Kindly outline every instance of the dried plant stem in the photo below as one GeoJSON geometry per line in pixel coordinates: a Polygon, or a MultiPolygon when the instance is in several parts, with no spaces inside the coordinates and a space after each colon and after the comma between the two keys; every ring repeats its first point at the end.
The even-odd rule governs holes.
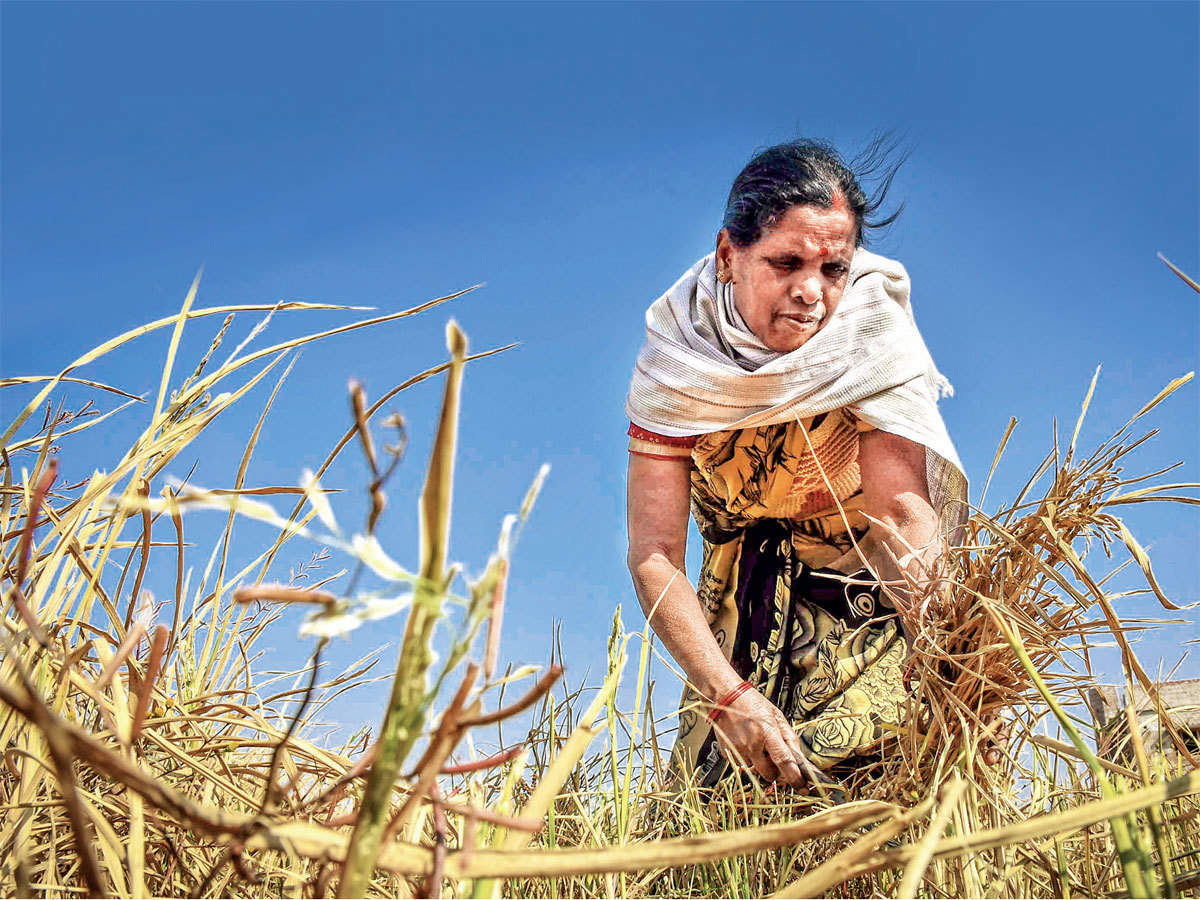
{"type": "Polygon", "coordinates": [[[274,747],[267,773],[264,794],[260,809],[261,813],[273,813],[278,800],[278,786],[276,782],[277,773],[287,749],[288,742],[293,736],[311,701],[321,666],[321,656],[328,642],[327,639],[320,639],[311,658],[311,674],[300,703],[290,720],[285,733],[274,747]]]}
{"type": "MultiPolygon", "coordinates": [[[[1159,873],[1162,878],[1162,885],[1167,897],[1174,898],[1178,896],[1174,879],[1169,862],[1170,856],[1164,837],[1163,820],[1161,811],[1157,806],[1148,808],[1147,813],[1151,832],[1159,855],[1158,862],[1159,873]]],[[[1124,710],[1143,786],[1148,788],[1152,782],[1147,755],[1141,734],[1141,726],[1131,705],[1127,705],[1124,710]]],[[[1130,684],[1127,689],[1127,696],[1134,695],[1130,684]]]]}
{"type": "MultiPolygon", "coordinates": [[[[657,650],[643,630],[636,691],[617,693],[631,638],[616,615],[600,689],[565,684],[554,664],[514,703],[505,699],[518,674],[495,681],[512,544],[546,473],[543,466],[516,516],[505,517],[495,554],[461,597],[447,553],[458,398],[465,363],[497,351],[469,356],[460,331],[449,328],[450,361],[422,371],[368,405],[365,389],[351,389],[352,424],[315,473],[288,485],[251,485],[248,464],[284,378],[278,378],[246,443],[234,483],[220,488],[151,486],[217,416],[261,382],[289,351],[323,338],[402,318],[446,299],[242,353],[278,311],[333,308],[314,303],[235,308],[267,313],[222,366],[207,366],[231,325],[230,309],[198,367],[176,365],[184,326],[219,311],[193,309],[195,284],[182,311],[108,342],[55,376],[0,380],[0,389],[36,391],[0,448],[0,566],[9,617],[0,639],[0,891],[8,895],[324,896],[340,871],[342,894],[565,897],[766,896],[776,891],[881,896],[1186,896],[1200,885],[1200,772],[1185,729],[1135,655],[1130,633],[1168,622],[1122,617],[1110,580],[1127,565],[1162,607],[1179,615],[1193,610],[1166,593],[1145,550],[1114,511],[1133,503],[1199,504],[1196,484],[1158,484],[1161,474],[1125,476],[1125,460],[1146,438],[1130,427],[1191,379],[1177,377],[1090,456],[1079,451],[1083,416],[1100,390],[1094,377],[1068,440],[1055,442],[1016,498],[991,515],[976,509],[931,579],[938,589],[919,602],[920,636],[910,660],[917,699],[911,726],[887,730],[879,757],[845,775],[840,785],[857,801],[827,808],[813,795],[747,790],[732,779],[704,788],[663,753],[670,728],[652,710],[657,650]],[[368,680],[373,653],[323,683],[316,666],[272,677],[256,671],[257,645],[288,602],[308,604],[306,627],[325,634],[400,607],[411,586],[416,588],[380,734],[363,726],[336,751],[306,732],[333,697],[368,680]],[[98,414],[48,393],[63,383],[115,392],[69,372],[140,335],[170,327],[170,345],[141,434],[115,464],[82,462],[91,475],[73,486],[54,479],[61,439],[106,420],[125,407],[98,414]],[[371,436],[372,418],[401,390],[448,372],[422,503],[419,575],[394,562],[375,538],[387,480],[405,444],[400,416],[376,424],[400,432],[390,444],[371,436]],[[1130,682],[1148,690],[1149,707],[1093,727],[1070,706],[1097,678],[1090,651],[1111,634],[1130,682]],[[369,471],[365,534],[343,534],[320,481],[350,442],[361,446],[369,471]],[[187,563],[181,513],[189,503],[214,503],[229,514],[203,565],[187,563]],[[173,617],[153,630],[148,655],[135,659],[149,610],[139,611],[141,588],[173,578],[173,617]],[[248,515],[273,523],[278,536],[232,574],[234,522],[248,515]],[[282,578],[269,571],[284,543],[316,536],[328,545],[282,578]],[[1097,575],[1086,555],[1096,548],[1123,554],[1115,569],[1097,575]],[[450,650],[434,670],[431,644],[448,619],[450,650]],[[172,541],[154,542],[151,529],[164,511],[174,526],[172,541]],[[316,573],[333,551],[355,559],[353,567],[316,573]],[[275,514],[269,496],[300,497],[290,516],[275,514]],[[479,665],[471,660],[485,618],[488,634],[479,665]],[[387,590],[358,592],[359,581],[376,575],[387,590]],[[471,761],[449,762],[469,734],[471,761]],[[1141,738],[1148,721],[1160,729],[1153,744],[1141,738]],[[19,452],[37,456],[31,466],[13,466],[19,452]],[[172,565],[151,551],[174,546],[172,565]],[[222,383],[258,359],[262,368],[222,383]]],[[[996,449],[993,472],[1014,435],[1013,419],[996,449]]]]}
{"type": "MultiPolygon", "coordinates": [[[[1083,740],[1074,725],[1050,692],[1036,667],[1026,652],[1020,638],[1001,614],[989,604],[985,608],[1004,636],[1039,693],[1070,738],[1076,749],[1086,762],[1099,786],[1103,797],[1107,800],[1117,800],[1117,793],[1095,755],[1083,740]]],[[[1142,867],[1141,859],[1142,855],[1135,846],[1128,821],[1124,815],[1114,815],[1109,821],[1113,831],[1113,837],[1125,876],[1127,887],[1131,896],[1157,896],[1156,892],[1151,895],[1142,867]]]]}
{"type": "Polygon", "coordinates": [[[795,898],[816,897],[847,879],[854,865],[912,824],[927,815],[933,803],[933,798],[928,798],[917,806],[876,826],[867,834],[858,839],[852,846],[775,894],[772,898],[795,898]]]}
{"type": "Polygon", "coordinates": [[[421,503],[421,577],[407,623],[396,673],[380,737],[378,754],[368,780],[338,889],[339,898],[363,896],[373,872],[384,830],[392,789],[402,763],[420,733],[425,712],[426,674],[431,661],[430,638],[443,591],[446,547],[448,538],[453,466],[460,392],[467,340],[452,320],[447,329],[447,341],[451,356],[439,422],[421,503]]]}
{"type": "MultiPolygon", "coordinates": [[[[89,836],[88,818],[78,794],[73,768],[73,751],[54,715],[39,697],[36,686],[18,662],[15,669],[21,681],[25,697],[24,706],[30,719],[40,730],[50,754],[60,793],[65,804],[76,851],[89,892],[96,897],[106,897],[108,893],[102,878],[89,836]]],[[[13,643],[5,639],[4,647],[11,655],[13,643]]]]}
{"type": "Polygon", "coordinates": [[[905,868],[904,876],[896,893],[896,897],[915,897],[923,875],[932,857],[934,845],[942,835],[954,810],[959,802],[967,786],[967,782],[955,774],[945,787],[939,806],[932,819],[925,835],[917,846],[913,857],[905,868]]]}

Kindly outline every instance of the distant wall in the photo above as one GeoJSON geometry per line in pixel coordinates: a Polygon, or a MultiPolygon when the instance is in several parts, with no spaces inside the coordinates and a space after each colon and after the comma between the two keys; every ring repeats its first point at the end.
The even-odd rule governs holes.
{"type": "MultiPolygon", "coordinates": [[[[1159,753],[1171,759],[1179,755],[1174,743],[1161,725],[1155,703],[1142,686],[1135,686],[1130,698],[1124,688],[1116,685],[1098,685],[1088,689],[1086,698],[1101,735],[1098,748],[1100,754],[1113,761],[1132,760],[1134,752],[1130,742],[1124,709],[1128,704],[1134,707],[1142,740],[1148,753],[1159,753]]],[[[1200,678],[1166,682],[1157,685],[1158,696],[1192,753],[1200,753],[1200,678]]]]}

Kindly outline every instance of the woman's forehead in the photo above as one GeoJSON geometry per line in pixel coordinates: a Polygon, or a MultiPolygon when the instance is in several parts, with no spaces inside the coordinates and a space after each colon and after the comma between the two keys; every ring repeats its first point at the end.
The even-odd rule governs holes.
{"type": "Polygon", "coordinates": [[[776,225],[764,233],[758,243],[764,249],[802,253],[818,253],[824,247],[829,253],[840,252],[852,252],[854,247],[855,223],[853,215],[844,207],[824,208],[807,204],[790,207],[776,225]]]}

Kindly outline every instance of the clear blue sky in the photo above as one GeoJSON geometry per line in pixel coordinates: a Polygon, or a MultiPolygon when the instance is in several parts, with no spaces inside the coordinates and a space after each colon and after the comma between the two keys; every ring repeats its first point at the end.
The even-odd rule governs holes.
{"type": "MultiPolygon", "coordinates": [[[[559,4],[4,3],[3,15],[3,301],[0,334],[3,375],[48,373],[114,333],[175,311],[202,263],[201,305],[313,298],[394,310],[480,281],[487,287],[419,318],[338,339],[304,352],[272,415],[249,476],[254,483],[295,483],[346,427],[345,381],[354,375],[375,395],[443,357],[443,323],[453,313],[477,350],[519,340],[521,347],[471,367],[466,377],[452,555],[477,570],[541,462],[554,469],[514,560],[504,655],[517,662],[543,661],[556,617],[576,676],[600,670],[612,607],[623,602],[631,627],[641,622],[624,564],[625,393],[647,305],[713,244],[729,182],[757,147],[799,135],[823,136],[852,152],[877,128],[899,129],[913,151],[894,188],[907,211],[875,249],[903,260],[912,275],[915,310],[933,355],[958,391],[942,408],[977,492],[1010,415],[1021,420],[988,502],[1012,495],[1049,445],[1052,418],[1069,430],[1095,365],[1104,364],[1083,446],[1096,442],[1173,378],[1197,367],[1200,303],[1154,256],[1160,251],[1194,274],[1200,272],[1197,4],[559,4]]],[[[395,556],[415,566],[415,501],[441,385],[427,384],[397,399],[414,433],[381,533],[395,556]]],[[[1185,603],[1200,599],[1196,511],[1130,509],[1129,523],[1153,552],[1164,588],[1185,603]]],[[[1137,473],[1186,459],[1171,481],[1200,480],[1197,387],[1190,385],[1149,422],[1163,433],[1129,462],[1137,473]]],[[[179,476],[198,458],[198,484],[226,485],[259,406],[252,397],[171,468],[179,476]]],[[[81,373],[139,392],[154,390],[167,338],[162,332],[81,373]]],[[[149,414],[142,408],[90,441],[64,445],[62,465],[70,481],[114,460],[149,414]]],[[[1174,663],[1198,628],[1193,624],[1146,643],[1147,664],[1174,663]]],[[[348,313],[279,316],[269,334],[277,338],[348,321],[348,313]]],[[[336,649],[342,661],[400,633],[397,619],[336,649]]],[[[217,326],[214,319],[192,326],[182,359],[197,359],[217,326]]],[[[270,638],[280,664],[300,661],[291,626],[270,638]]],[[[362,479],[358,460],[348,457],[328,485],[353,489],[362,479]]],[[[361,515],[361,497],[349,492],[334,503],[344,521],[361,515]]],[[[380,707],[376,693],[345,713],[374,722],[380,707]]],[[[238,550],[248,556],[259,533],[245,528],[238,550]]],[[[1150,603],[1128,600],[1128,615],[1154,614],[1150,603]]],[[[6,422],[18,398],[4,392],[6,422]]]]}

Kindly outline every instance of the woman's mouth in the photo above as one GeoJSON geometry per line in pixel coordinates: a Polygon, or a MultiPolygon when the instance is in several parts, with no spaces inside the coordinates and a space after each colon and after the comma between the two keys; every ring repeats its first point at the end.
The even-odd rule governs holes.
{"type": "Polygon", "coordinates": [[[799,326],[805,327],[818,325],[822,320],[822,316],[814,314],[785,314],[780,317],[799,326]]]}
{"type": "Polygon", "coordinates": [[[809,311],[780,312],[778,316],[801,328],[808,329],[818,327],[825,317],[826,310],[823,303],[818,302],[809,311]]]}

